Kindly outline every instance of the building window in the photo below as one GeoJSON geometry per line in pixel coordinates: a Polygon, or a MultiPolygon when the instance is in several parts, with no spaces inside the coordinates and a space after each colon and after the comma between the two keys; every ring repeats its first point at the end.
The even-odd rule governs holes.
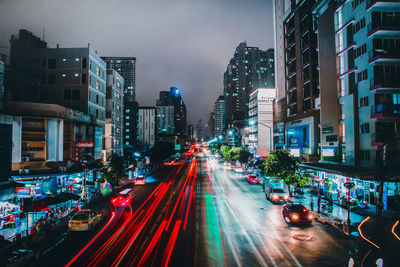
{"type": "Polygon", "coordinates": [[[360,153],[360,159],[362,160],[369,161],[370,159],[370,150],[361,150],[360,153]]]}
{"type": "Polygon", "coordinates": [[[98,109],[96,109],[96,113],[95,111],[96,115],[97,119],[99,115],[98,109]]]}
{"type": "Polygon", "coordinates": [[[55,69],[56,67],[56,59],[49,59],[48,62],[48,69],[55,69]]]}
{"type": "Polygon", "coordinates": [[[55,84],[55,74],[49,74],[47,77],[47,83],[50,84],[55,84]]]}
{"type": "Polygon", "coordinates": [[[69,89],[65,89],[64,92],[64,100],[71,100],[71,90],[69,89]]]}
{"type": "Polygon", "coordinates": [[[79,89],[77,90],[73,90],[72,93],[72,100],[79,100],[80,96],[80,91],[79,89]]]}
{"type": "Polygon", "coordinates": [[[362,82],[360,81],[366,80],[368,79],[367,70],[362,71],[357,73],[357,82],[362,82]]]}
{"type": "Polygon", "coordinates": [[[88,59],[84,58],[82,60],[82,69],[86,69],[87,67],[87,60],[88,59]]]}
{"type": "Polygon", "coordinates": [[[99,90],[100,90],[100,83],[97,79],[96,81],[96,89],[99,90]]]}
{"type": "Polygon", "coordinates": [[[96,104],[99,104],[99,95],[96,94],[96,104]]]}
{"type": "Polygon", "coordinates": [[[360,126],[360,133],[363,134],[369,134],[370,132],[370,130],[369,123],[361,123],[360,126]]]}
{"type": "Polygon", "coordinates": [[[87,78],[86,73],[82,73],[81,78],[81,82],[82,84],[86,84],[86,76],[87,78]]]}
{"type": "Polygon", "coordinates": [[[96,73],[100,78],[100,73],[101,75],[100,71],[100,67],[98,66],[96,66],[96,73]]]}
{"type": "Polygon", "coordinates": [[[354,50],[354,58],[357,58],[366,53],[366,44],[364,44],[360,46],[354,50]]]}
{"type": "Polygon", "coordinates": [[[368,96],[366,97],[360,98],[360,105],[358,106],[362,107],[366,107],[369,106],[368,96]]]}

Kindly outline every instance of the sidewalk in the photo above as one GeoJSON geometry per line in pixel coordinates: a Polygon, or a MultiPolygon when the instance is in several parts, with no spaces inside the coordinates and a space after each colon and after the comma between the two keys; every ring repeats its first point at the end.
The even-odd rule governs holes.
{"type": "MultiPolygon", "coordinates": [[[[318,197],[311,194],[307,188],[305,191],[304,189],[304,194],[301,198],[299,197],[292,197],[293,201],[302,203],[304,206],[313,211],[317,213],[318,209],[318,197]],[[313,205],[313,209],[311,209],[311,198],[313,198],[313,205]]],[[[348,210],[338,205],[334,201],[332,212],[329,213],[325,211],[322,215],[332,216],[342,220],[344,222],[346,222],[348,217],[348,210]]],[[[351,223],[352,225],[360,223],[367,215],[362,215],[353,211],[350,212],[350,217],[351,223]]],[[[321,203],[323,203],[328,202],[322,198],[321,203]]]]}

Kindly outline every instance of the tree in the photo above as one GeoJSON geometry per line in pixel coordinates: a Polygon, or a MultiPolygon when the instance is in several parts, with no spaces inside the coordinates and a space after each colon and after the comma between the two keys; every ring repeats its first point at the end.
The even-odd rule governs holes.
{"type": "Polygon", "coordinates": [[[229,150],[230,152],[230,147],[225,145],[222,145],[219,152],[225,159],[230,160],[226,157],[230,157],[229,150]]]}
{"type": "Polygon", "coordinates": [[[109,166],[104,167],[100,170],[102,179],[105,179],[113,185],[117,185],[119,181],[119,178],[124,175],[125,168],[124,167],[124,161],[123,157],[117,154],[112,154],[110,157],[110,162],[109,166]]]}
{"type": "Polygon", "coordinates": [[[159,164],[169,157],[174,154],[175,150],[174,149],[174,144],[169,142],[165,142],[163,141],[161,142],[157,142],[154,146],[150,151],[150,156],[151,162],[157,163],[157,167],[159,167],[159,164]]]}
{"type": "Polygon", "coordinates": [[[298,178],[296,174],[299,168],[298,161],[294,156],[290,154],[288,150],[283,150],[277,149],[272,152],[264,163],[264,172],[267,174],[284,180],[284,181],[289,187],[289,193],[290,191],[290,185],[296,183],[298,178]]]}
{"type": "Polygon", "coordinates": [[[247,147],[241,147],[239,148],[237,154],[238,152],[237,158],[239,161],[239,162],[243,163],[247,163],[252,154],[251,153],[248,149],[247,147]]]}

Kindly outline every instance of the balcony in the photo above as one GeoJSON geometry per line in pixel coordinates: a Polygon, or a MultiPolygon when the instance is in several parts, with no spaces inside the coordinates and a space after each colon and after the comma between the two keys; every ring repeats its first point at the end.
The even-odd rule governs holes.
{"type": "Polygon", "coordinates": [[[368,11],[371,9],[385,7],[393,8],[397,8],[400,7],[400,2],[397,0],[367,0],[367,4],[366,9],[368,11]]]}
{"type": "Polygon", "coordinates": [[[399,35],[400,33],[400,20],[397,16],[393,18],[389,19],[373,19],[372,23],[368,24],[368,32],[367,37],[369,38],[373,36],[388,36],[399,35]]]}
{"type": "Polygon", "coordinates": [[[382,146],[385,144],[391,143],[396,137],[396,133],[394,131],[392,132],[376,132],[371,134],[371,146],[382,146]]]}
{"type": "Polygon", "coordinates": [[[374,78],[372,79],[370,79],[370,91],[379,90],[383,92],[386,91],[391,92],[389,91],[396,90],[400,90],[400,80],[395,78],[386,78],[385,80],[385,76],[374,76],[374,78]]]}
{"type": "Polygon", "coordinates": [[[375,105],[371,106],[371,118],[389,118],[400,117],[400,104],[377,104],[379,105],[375,105]]]}
{"type": "Polygon", "coordinates": [[[385,63],[383,62],[390,63],[396,63],[400,62],[400,51],[397,49],[392,49],[378,48],[374,48],[373,51],[369,51],[369,63],[385,63]]]}

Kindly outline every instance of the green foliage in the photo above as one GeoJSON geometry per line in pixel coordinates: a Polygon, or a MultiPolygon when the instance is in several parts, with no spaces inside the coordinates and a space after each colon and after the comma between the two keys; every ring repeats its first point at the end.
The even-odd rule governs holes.
{"type": "Polygon", "coordinates": [[[278,150],[273,151],[268,158],[264,163],[264,172],[268,175],[276,177],[284,180],[286,184],[290,185],[296,182],[296,174],[298,170],[298,160],[286,150],[278,150]]]}
{"type": "Polygon", "coordinates": [[[220,147],[220,151],[219,152],[225,159],[229,160],[228,158],[230,157],[229,150],[230,152],[230,147],[225,145],[223,145],[220,147]]]}
{"type": "Polygon", "coordinates": [[[238,149],[237,160],[240,160],[238,161],[242,163],[246,163],[250,160],[249,159],[252,155],[250,151],[249,151],[247,147],[241,147],[238,149]]]}
{"type": "Polygon", "coordinates": [[[114,185],[117,185],[120,177],[124,175],[124,158],[117,154],[112,154],[110,157],[110,162],[109,166],[105,167],[104,167],[100,170],[101,178],[107,180],[110,184],[114,185]]]}
{"type": "Polygon", "coordinates": [[[247,163],[249,159],[251,156],[251,154],[247,147],[234,147],[230,148],[229,146],[223,145],[220,149],[219,151],[222,156],[227,160],[229,161],[233,161],[237,160],[242,163],[247,163]]]}
{"type": "Polygon", "coordinates": [[[174,149],[174,144],[169,142],[157,142],[154,146],[150,151],[150,158],[151,162],[157,163],[161,163],[162,162],[169,157],[174,154],[175,150],[174,149]]]}
{"type": "Polygon", "coordinates": [[[298,172],[294,175],[296,176],[295,178],[295,182],[299,184],[299,186],[303,186],[310,183],[311,179],[311,174],[307,173],[302,173],[298,172]]]}

